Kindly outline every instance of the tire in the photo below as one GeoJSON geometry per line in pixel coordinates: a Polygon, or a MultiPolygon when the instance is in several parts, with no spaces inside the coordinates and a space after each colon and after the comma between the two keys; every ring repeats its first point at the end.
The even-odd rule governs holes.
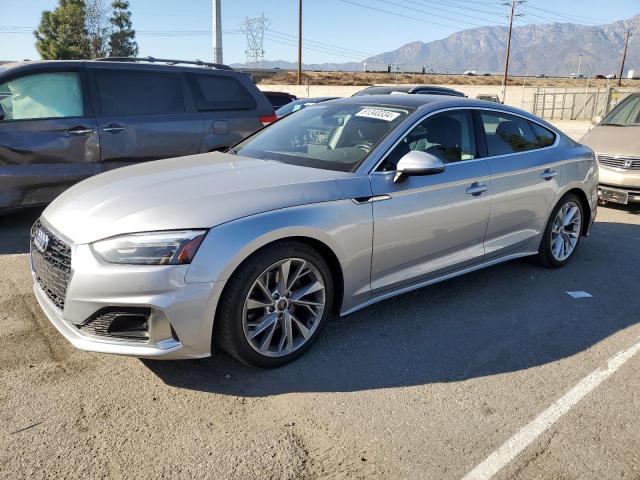
{"type": "Polygon", "coordinates": [[[315,250],[306,244],[298,241],[282,241],[260,249],[241,264],[231,277],[223,293],[214,328],[214,340],[229,354],[243,363],[260,368],[271,368],[281,366],[295,360],[310,348],[319,336],[330,315],[334,291],[334,282],[329,268],[323,257],[315,250]],[[285,286],[282,280],[286,278],[289,285],[285,286]]]}
{"type": "Polygon", "coordinates": [[[557,268],[562,267],[568,263],[574,255],[579,245],[582,234],[583,224],[585,220],[582,204],[579,198],[574,194],[570,193],[561,198],[553,210],[545,229],[537,257],[539,263],[549,268],[557,268]],[[563,231],[572,233],[564,235],[558,232],[558,228],[559,212],[563,211],[568,205],[570,209],[576,207],[579,214],[579,222],[577,225],[573,222],[567,227],[563,225],[563,231]],[[563,242],[564,254],[560,255],[558,249],[553,247],[563,242]],[[556,245],[555,242],[559,235],[561,238],[556,245]],[[567,253],[569,244],[573,245],[567,253]]]}

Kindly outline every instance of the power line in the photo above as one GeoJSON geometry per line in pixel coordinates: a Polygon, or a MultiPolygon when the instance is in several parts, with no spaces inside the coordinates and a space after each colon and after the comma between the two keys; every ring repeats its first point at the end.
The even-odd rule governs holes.
{"type": "MultiPolygon", "coordinates": [[[[374,53],[358,50],[346,48],[335,45],[308,39],[303,37],[303,44],[305,43],[312,44],[324,47],[329,47],[333,49],[365,55],[375,55],[374,53]]],[[[293,39],[297,39],[297,36],[290,34],[269,29],[269,33],[273,34],[277,34],[285,37],[289,37],[293,39]]]]}
{"type": "MultiPolygon", "coordinates": [[[[471,18],[485,22],[489,21],[495,21],[495,15],[503,16],[505,11],[491,11],[478,9],[464,5],[454,4],[440,0],[420,0],[421,3],[429,4],[425,6],[447,13],[459,16],[461,9],[465,9],[465,18],[471,18]],[[473,15],[469,15],[466,11],[470,11],[488,15],[493,18],[490,20],[485,17],[481,17],[473,15]],[[455,10],[446,9],[441,7],[435,7],[430,4],[440,5],[451,8],[455,10]]],[[[410,3],[415,4],[415,0],[410,3]]],[[[459,21],[457,17],[455,21],[459,21]]],[[[403,0],[405,1],[410,2],[407,0],[403,0]]]]}
{"type": "Polygon", "coordinates": [[[545,9],[529,5],[527,8],[536,10],[559,17],[563,17],[569,19],[573,18],[576,19],[584,19],[581,21],[593,22],[601,24],[601,20],[589,17],[582,16],[580,15],[570,14],[562,12],[545,9]]]}
{"type": "Polygon", "coordinates": [[[379,12],[395,16],[412,20],[431,25],[441,26],[447,28],[458,29],[458,27],[456,26],[444,24],[425,19],[415,17],[388,10],[370,6],[366,5],[350,0],[338,0],[341,2],[379,12]]]}
{"type": "MultiPolygon", "coordinates": [[[[400,4],[390,0],[377,0],[380,2],[402,8],[408,9],[412,11],[421,13],[446,20],[450,20],[456,22],[463,23],[474,26],[479,27],[486,26],[481,24],[480,24],[463,20],[459,18],[451,17],[434,13],[433,12],[420,9],[413,6],[408,6],[400,4]]],[[[408,0],[407,0],[402,0],[413,5],[416,3],[408,0]]],[[[485,22],[487,21],[484,19],[479,19],[485,22]]],[[[473,18],[471,15],[467,17],[473,18]]]]}
{"type": "MultiPolygon", "coordinates": [[[[360,61],[361,57],[360,58],[349,55],[334,52],[310,46],[305,46],[305,50],[311,50],[317,52],[339,57],[347,59],[354,61],[360,61]]],[[[298,47],[294,40],[288,40],[277,37],[272,36],[267,32],[265,32],[265,40],[271,42],[294,47],[298,47]]]]}

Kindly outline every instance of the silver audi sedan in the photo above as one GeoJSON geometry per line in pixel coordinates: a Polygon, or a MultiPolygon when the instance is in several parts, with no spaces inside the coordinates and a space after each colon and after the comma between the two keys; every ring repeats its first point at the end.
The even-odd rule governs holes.
{"type": "Polygon", "coordinates": [[[209,356],[216,344],[242,362],[261,367],[281,366],[304,353],[314,342],[331,314],[343,315],[398,294],[514,258],[535,255],[547,267],[562,267],[573,257],[582,237],[588,234],[596,213],[598,170],[593,151],[573,141],[546,122],[514,108],[465,98],[424,95],[376,95],[331,101],[312,106],[284,118],[249,137],[225,153],[213,153],[152,162],[111,171],[81,182],[58,197],[44,212],[31,231],[31,259],[35,296],[47,316],[64,336],[80,349],[155,358],[195,358],[209,356]]]}

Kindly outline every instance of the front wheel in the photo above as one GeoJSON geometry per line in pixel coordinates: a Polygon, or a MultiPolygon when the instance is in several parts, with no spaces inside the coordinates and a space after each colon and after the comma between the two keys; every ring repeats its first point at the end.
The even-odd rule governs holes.
{"type": "Polygon", "coordinates": [[[330,314],[333,292],[333,281],[328,267],[321,255],[304,243],[288,241],[266,247],[247,259],[232,276],[223,296],[216,321],[217,328],[214,336],[222,347],[235,358],[250,365],[266,368],[283,365],[302,355],[315,341],[330,314]]]}
{"type": "Polygon", "coordinates": [[[567,194],[558,202],[551,215],[545,230],[538,254],[538,258],[543,265],[553,268],[557,268],[566,265],[574,254],[580,241],[582,231],[584,215],[580,199],[575,194],[567,194]]]}

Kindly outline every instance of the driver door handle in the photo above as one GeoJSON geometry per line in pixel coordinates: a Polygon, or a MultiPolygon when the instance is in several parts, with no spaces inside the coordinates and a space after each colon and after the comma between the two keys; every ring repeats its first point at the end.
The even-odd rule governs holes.
{"type": "Polygon", "coordinates": [[[102,132],[111,133],[118,133],[126,129],[125,128],[125,127],[120,125],[114,124],[110,124],[109,126],[105,127],[102,128],[102,132]]]}
{"type": "Polygon", "coordinates": [[[79,126],[68,129],[67,132],[68,134],[77,136],[81,136],[89,134],[95,133],[95,130],[93,129],[82,126],[79,126]]]}
{"type": "Polygon", "coordinates": [[[546,169],[541,175],[541,177],[545,180],[550,180],[556,176],[558,172],[550,169],[546,169]]]}
{"type": "Polygon", "coordinates": [[[488,186],[485,184],[481,184],[478,182],[474,182],[468,189],[467,187],[466,193],[474,196],[478,196],[482,194],[484,192],[488,190],[488,186]]]}

